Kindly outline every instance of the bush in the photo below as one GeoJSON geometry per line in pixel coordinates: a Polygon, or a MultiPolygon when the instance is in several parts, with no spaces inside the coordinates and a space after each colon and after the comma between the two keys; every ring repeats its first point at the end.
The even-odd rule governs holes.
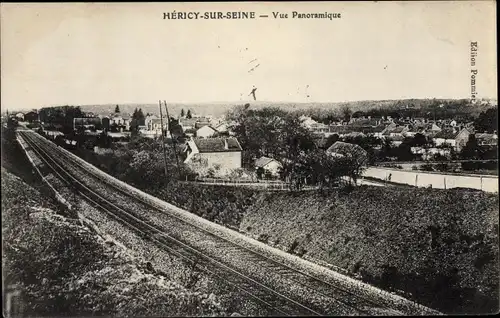
{"type": "Polygon", "coordinates": [[[450,165],[446,163],[440,163],[435,166],[436,170],[442,172],[446,172],[450,171],[450,165]]]}
{"type": "Polygon", "coordinates": [[[434,171],[434,168],[432,164],[424,164],[420,166],[420,170],[425,171],[434,171]]]}

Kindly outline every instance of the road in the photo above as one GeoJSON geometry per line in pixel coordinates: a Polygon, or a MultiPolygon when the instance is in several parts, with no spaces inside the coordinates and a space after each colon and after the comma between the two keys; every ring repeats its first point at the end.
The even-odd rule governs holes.
{"type": "MultiPolygon", "coordinates": [[[[38,158],[44,168],[78,191],[81,196],[112,218],[121,222],[132,230],[141,234],[169,253],[196,263],[200,269],[238,288],[255,301],[268,307],[273,315],[293,316],[298,315],[308,316],[321,315],[361,315],[436,314],[437,312],[367,286],[336,273],[328,274],[331,271],[324,268],[320,270],[328,273],[323,276],[304,271],[299,265],[295,266],[276,255],[269,255],[258,249],[251,239],[247,238],[244,242],[230,239],[230,230],[226,229],[222,231],[215,225],[202,226],[192,220],[194,216],[190,213],[182,210],[179,217],[179,209],[160,202],[137,195],[138,190],[131,191],[124,188],[113,178],[33,132],[20,131],[19,136],[23,146],[38,158]]],[[[242,234],[234,233],[235,237],[242,234]]]]}

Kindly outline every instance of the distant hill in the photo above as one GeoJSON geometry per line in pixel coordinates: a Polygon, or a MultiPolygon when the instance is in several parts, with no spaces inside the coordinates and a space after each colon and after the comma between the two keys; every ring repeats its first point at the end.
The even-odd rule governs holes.
{"type": "MultiPolygon", "coordinates": [[[[168,105],[170,116],[178,116],[183,108],[185,112],[190,109],[193,114],[202,115],[210,115],[217,117],[224,115],[227,111],[238,105],[250,104],[252,108],[277,107],[287,110],[297,110],[319,112],[330,111],[335,111],[346,105],[353,111],[364,111],[376,108],[387,109],[400,109],[408,107],[415,109],[425,109],[441,103],[445,104],[446,108],[451,107],[455,109],[459,108],[461,112],[477,115],[482,111],[492,106],[490,105],[470,105],[467,100],[447,99],[407,99],[403,100],[379,100],[375,101],[371,100],[361,101],[335,102],[307,103],[279,102],[244,101],[228,102],[198,103],[169,103],[168,105]]],[[[136,103],[130,104],[118,104],[122,112],[132,114],[135,108],[141,108],[144,114],[149,113],[159,115],[159,109],[158,104],[136,103]]],[[[103,104],[99,105],[81,105],[82,110],[86,112],[91,112],[103,115],[113,113],[116,104],[103,104]]],[[[491,101],[492,105],[497,105],[497,101],[491,101]]]]}

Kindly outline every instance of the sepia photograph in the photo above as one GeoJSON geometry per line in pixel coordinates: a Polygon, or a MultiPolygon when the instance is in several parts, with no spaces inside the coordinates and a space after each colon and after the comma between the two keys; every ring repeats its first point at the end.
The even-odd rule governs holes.
{"type": "Polygon", "coordinates": [[[497,40],[496,1],[360,1],[244,2],[0,3],[2,287],[4,317],[217,317],[498,315],[500,304],[499,247],[497,40]]]}

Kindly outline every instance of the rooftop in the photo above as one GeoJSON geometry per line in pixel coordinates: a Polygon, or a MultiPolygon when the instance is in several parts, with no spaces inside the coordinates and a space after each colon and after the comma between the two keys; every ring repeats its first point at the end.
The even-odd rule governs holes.
{"type": "Polygon", "coordinates": [[[367,156],[367,152],[361,147],[360,146],[355,144],[338,141],[331,146],[326,150],[326,152],[339,155],[346,156],[358,157],[362,159],[362,160],[366,160],[367,156]]]}
{"type": "Polygon", "coordinates": [[[258,167],[263,167],[274,160],[273,158],[265,157],[264,156],[259,158],[255,161],[255,166],[258,167]]]}
{"type": "Polygon", "coordinates": [[[193,138],[193,141],[197,147],[200,153],[215,152],[223,152],[242,151],[241,146],[236,138],[232,137],[226,138],[193,138]]]}
{"type": "Polygon", "coordinates": [[[434,138],[449,139],[455,139],[457,136],[461,131],[462,130],[458,130],[454,131],[449,129],[445,129],[440,131],[434,136],[434,138]]]}

